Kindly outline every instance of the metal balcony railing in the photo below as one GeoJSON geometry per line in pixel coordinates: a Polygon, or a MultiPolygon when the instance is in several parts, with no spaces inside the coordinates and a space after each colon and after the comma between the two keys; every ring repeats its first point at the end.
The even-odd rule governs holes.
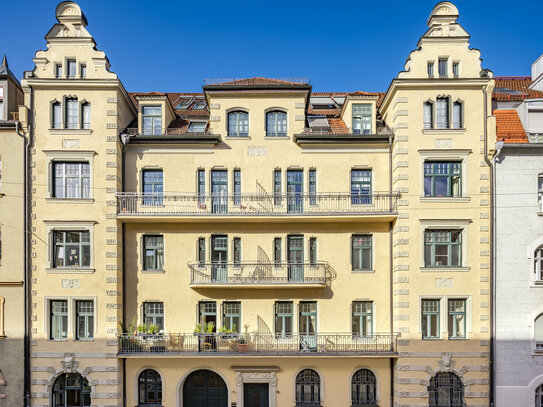
{"type": "Polygon", "coordinates": [[[334,273],[327,262],[305,263],[275,263],[253,262],[227,263],[196,263],[188,263],[191,270],[191,285],[231,285],[236,286],[245,285],[249,286],[264,285],[287,285],[291,284],[324,285],[334,277],[334,273]]]}
{"type": "Polygon", "coordinates": [[[188,136],[209,135],[213,134],[210,128],[208,128],[196,132],[192,131],[188,131],[185,127],[180,127],[176,128],[145,128],[141,131],[137,128],[126,128],[122,133],[133,136],[157,137],[166,136],[181,136],[179,135],[188,136]]]}
{"type": "Polygon", "coordinates": [[[157,194],[117,193],[118,215],[157,216],[319,216],[342,215],[379,215],[396,213],[399,194],[388,192],[376,192],[371,194],[355,195],[338,193],[328,194],[300,195],[270,195],[242,194],[208,195],[186,194],[182,195],[174,194],[157,194]]]}
{"type": "Polygon", "coordinates": [[[219,354],[246,355],[294,355],[298,356],[339,355],[394,355],[397,351],[397,340],[398,334],[382,333],[376,333],[365,336],[348,333],[329,333],[278,335],[271,333],[267,334],[251,333],[244,334],[232,333],[211,333],[207,334],[185,333],[171,333],[167,334],[122,334],[118,337],[119,355],[156,354],[185,355],[215,355],[219,354]]]}
{"type": "Polygon", "coordinates": [[[262,84],[278,82],[285,82],[294,84],[299,85],[306,85],[310,83],[309,78],[302,78],[288,77],[286,78],[274,78],[270,79],[260,78],[220,78],[204,79],[204,85],[212,85],[216,86],[221,85],[230,85],[234,84],[238,86],[249,85],[262,84]]]}

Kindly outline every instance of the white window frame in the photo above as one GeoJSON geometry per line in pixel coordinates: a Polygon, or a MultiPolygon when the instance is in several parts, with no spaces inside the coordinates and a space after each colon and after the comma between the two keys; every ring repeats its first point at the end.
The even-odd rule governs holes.
{"type": "Polygon", "coordinates": [[[45,153],[48,170],[47,177],[47,190],[46,201],[53,201],[56,203],[62,202],[71,203],[94,203],[94,157],[97,153],[94,151],[80,151],[52,150],[45,150],[44,153],[45,153]],[[58,198],[54,197],[53,185],[54,171],[53,162],[75,162],[88,163],[89,165],[90,176],[89,191],[89,198],[58,198]]]}
{"type": "Polygon", "coordinates": [[[469,224],[472,222],[471,219],[433,219],[427,220],[421,219],[420,221],[420,271],[441,273],[448,272],[467,272],[472,268],[469,264],[469,243],[468,239],[469,235],[469,224]],[[445,230],[461,230],[461,244],[462,258],[461,267],[426,267],[424,253],[425,252],[424,235],[425,231],[434,229],[445,230]]]}

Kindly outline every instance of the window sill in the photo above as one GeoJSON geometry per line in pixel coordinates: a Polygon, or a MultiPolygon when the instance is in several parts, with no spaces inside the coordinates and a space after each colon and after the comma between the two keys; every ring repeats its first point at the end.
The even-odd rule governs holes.
{"type": "Polygon", "coordinates": [[[68,340],[68,338],[57,339],[49,338],[48,341],[53,342],[67,342],[68,340]]]}
{"type": "Polygon", "coordinates": [[[165,274],[165,270],[164,269],[156,270],[148,270],[142,269],[141,272],[143,274],[165,274]]]}
{"type": "Polygon", "coordinates": [[[370,274],[375,273],[375,270],[371,269],[366,269],[368,270],[351,270],[351,273],[354,274],[370,274]]]}
{"type": "Polygon", "coordinates": [[[231,136],[227,135],[226,138],[226,139],[235,140],[249,140],[252,138],[249,136],[231,136]]]}
{"type": "Polygon", "coordinates": [[[543,212],[539,211],[541,212],[537,212],[538,217],[539,216],[543,216],[543,212]]]}
{"type": "Polygon", "coordinates": [[[533,288],[543,288],[543,282],[542,280],[538,280],[536,281],[532,281],[530,287],[533,288]]]}
{"type": "Polygon", "coordinates": [[[424,341],[441,341],[444,339],[440,338],[428,338],[422,337],[421,339],[424,341]]]}
{"type": "Polygon", "coordinates": [[[437,272],[441,273],[448,272],[466,272],[470,271],[471,267],[420,267],[420,271],[423,272],[437,272]]]}
{"type": "Polygon", "coordinates": [[[54,128],[56,129],[49,129],[50,134],[55,135],[64,135],[71,134],[84,135],[88,135],[92,134],[92,130],[90,129],[58,129],[54,128]]]}
{"type": "Polygon", "coordinates": [[[440,135],[444,134],[449,135],[460,134],[464,134],[466,131],[465,127],[460,129],[423,129],[422,132],[423,134],[436,135],[440,135]]]}
{"type": "Polygon", "coordinates": [[[71,267],[61,268],[57,268],[49,267],[51,268],[46,268],[46,272],[52,274],[92,274],[96,271],[95,270],[94,268],[81,268],[71,267]]]}
{"type": "Polygon", "coordinates": [[[56,203],[77,204],[92,204],[94,203],[94,199],[82,198],[81,199],[77,198],[64,198],[48,197],[50,198],[46,198],[46,202],[52,203],[56,203]]]}
{"type": "Polygon", "coordinates": [[[470,202],[471,198],[471,197],[466,196],[464,197],[420,197],[420,202],[430,202],[434,203],[436,202],[441,203],[439,202],[449,203],[454,202],[463,203],[470,202]]]}
{"type": "Polygon", "coordinates": [[[265,136],[264,138],[268,140],[290,140],[290,137],[288,136],[265,136]]]}

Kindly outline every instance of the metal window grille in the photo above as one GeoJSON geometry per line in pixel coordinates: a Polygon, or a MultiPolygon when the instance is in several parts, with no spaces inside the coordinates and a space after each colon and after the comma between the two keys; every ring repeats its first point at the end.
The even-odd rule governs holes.
{"type": "Polygon", "coordinates": [[[462,195],[461,186],[462,166],[462,162],[442,162],[426,161],[424,164],[424,193],[426,197],[459,197],[462,195]]]}
{"type": "Polygon", "coordinates": [[[239,111],[234,112],[230,112],[228,115],[228,137],[248,137],[248,113],[239,111]]]}
{"type": "Polygon", "coordinates": [[[138,399],[140,405],[160,405],[162,402],[162,381],[159,373],[152,369],[146,369],[140,374],[138,382],[139,386],[138,399]]]}
{"type": "Polygon", "coordinates": [[[352,394],[352,407],[361,406],[374,405],[377,403],[376,396],[376,377],[369,369],[360,369],[353,375],[351,384],[352,394]]]}
{"type": "Polygon", "coordinates": [[[147,326],[152,325],[156,325],[160,331],[164,329],[164,306],[162,302],[144,302],[144,322],[147,326]]]}
{"type": "Polygon", "coordinates": [[[372,235],[352,235],[352,271],[361,270],[370,270],[372,266],[372,235]]]}
{"type": "Polygon", "coordinates": [[[73,162],[53,162],[53,197],[58,198],[85,199],[90,198],[90,167],[89,163],[73,162]]]}
{"type": "Polygon", "coordinates": [[[432,377],[428,388],[429,394],[429,407],[465,407],[464,394],[464,387],[460,379],[456,374],[449,372],[440,372],[432,377]]]}
{"type": "Polygon", "coordinates": [[[425,267],[460,267],[462,264],[462,253],[461,230],[425,230],[425,267]]]}
{"type": "Polygon", "coordinates": [[[287,137],[287,116],[286,112],[276,111],[266,113],[266,137],[287,137]]]}
{"type": "Polygon", "coordinates": [[[320,377],[313,369],[304,369],[296,376],[296,406],[309,406],[313,407],[320,406],[320,377]]]}
{"type": "Polygon", "coordinates": [[[92,339],[94,336],[94,301],[84,300],[86,301],[76,301],[76,339],[92,339]]]}

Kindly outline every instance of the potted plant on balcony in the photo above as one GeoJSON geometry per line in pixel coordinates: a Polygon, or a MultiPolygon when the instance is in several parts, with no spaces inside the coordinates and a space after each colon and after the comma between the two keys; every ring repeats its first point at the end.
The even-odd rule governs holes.
{"type": "Polygon", "coordinates": [[[247,342],[248,338],[248,330],[250,325],[245,323],[244,327],[245,331],[244,336],[240,337],[238,342],[237,349],[239,353],[246,353],[247,351],[248,346],[247,342]]]}
{"type": "Polygon", "coordinates": [[[233,324],[232,329],[229,329],[224,326],[219,329],[217,335],[218,336],[225,340],[231,340],[237,338],[239,334],[236,330],[236,326],[234,325],[233,324]]]}
{"type": "Polygon", "coordinates": [[[119,338],[120,352],[137,352],[141,351],[141,344],[139,339],[137,339],[137,335],[136,324],[137,318],[136,315],[127,327],[121,320],[119,323],[121,330],[121,334],[119,338]]]}

